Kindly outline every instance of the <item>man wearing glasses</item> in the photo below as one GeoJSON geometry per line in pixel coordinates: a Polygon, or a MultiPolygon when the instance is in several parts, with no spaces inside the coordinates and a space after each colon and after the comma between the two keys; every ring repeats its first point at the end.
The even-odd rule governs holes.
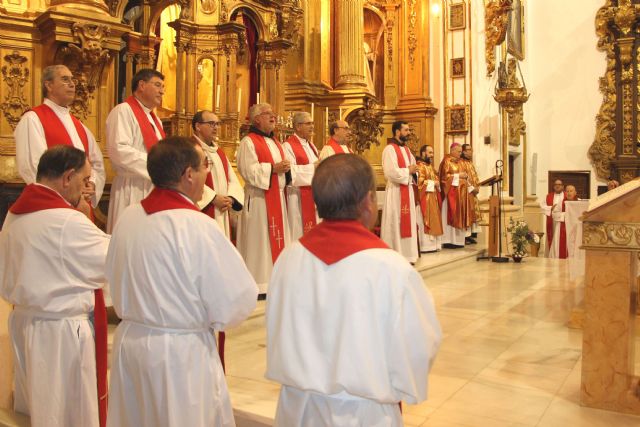
{"type": "Polygon", "coordinates": [[[42,76],[42,93],[44,100],[42,104],[33,108],[24,114],[16,127],[14,134],[16,145],[16,160],[19,174],[27,185],[35,182],[38,163],[45,150],[56,145],[70,145],[85,152],[91,162],[91,177],[83,189],[83,198],[78,206],[79,210],[90,216],[90,205],[95,207],[99,201],[105,184],[105,171],[102,153],[91,131],[70,113],[69,107],[75,98],[76,87],[75,80],[70,70],[65,65],[54,65],[44,68],[42,76]]]}
{"type": "Polygon", "coordinates": [[[284,248],[290,241],[290,236],[284,191],[287,184],[291,183],[295,171],[291,171],[291,163],[279,141],[274,136],[276,118],[269,103],[252,105],[249,112],[251,126],[249,134],[241,140],[237,155],[238,169],[245,182],[245,201],[238,229],[237,247],[258,285],[262,299],[266,298],[267,286],[274,263],[284,248]]]}
{"type": "Polygon", "coordinates": [[[211,166],[210,172],[207,176],[206,185],[209,189],[212,198],[211,202],[204,207],[203,212],[215,219],[226,236],[231,239],[230,209],[238,211],[242,209],[242,203],[244,199],[244,191],[225,153],[216,143],[220,122],[217,116],[211,111],[203,110],[196,113],[192,120],[193,139],[201,146],[211,166]]]}
{"type": "Polygon", "coordinates": [[[161,105],[164,92],[164,76],[158,71],[151,69],[141,69],[133,77],[131,86],[133,94],[122,103],[118,105],[109,113],[106,123],[106,146],[115,174],[111,190],[107,228],[107,232],[111,233],[119,216],[126,207],[139,202],[148,195],[152,188],[152,184],[147,169],[147,153],[159,140],[165,137],[161,122],[152,110],[161,105]]]}
{"type": "Polygon", "coordinates": [[[553,186],[553,192],[547,194],[545,202],[541,206],[546,216],[547,246],[547,257],[552,258],[559,258],[564,259],[568,257],[568,253],[566,241],[566,230],[564,218],[566,195],[564,191],[564,185],[562,180],[556,179],[553,186]]]}
{"type": "Polygon", "coordinates": [[[294,132],[283,145],[289,157],[294,160],[292,167],[295,171],[295,178],[287,189],[287,199],[288,219],[290,227],[292,240],[298,239],[316,225],[318,221],[316,209],[311,189],[311,184],[318,161],[318,151],[311,139],[314,127],[310,114],[306,112],[299,112],[293,115],[294,132]]]}
{"type": "Polygon", "coordinates": [[[351,130],[348,123],[342,120],[338,120],[329,126],[329,132],[331,137],[322,149],[320,153],[320,161],[335,154],[346,153],[353,153],[347,145],[351,134],[351,130]]]}

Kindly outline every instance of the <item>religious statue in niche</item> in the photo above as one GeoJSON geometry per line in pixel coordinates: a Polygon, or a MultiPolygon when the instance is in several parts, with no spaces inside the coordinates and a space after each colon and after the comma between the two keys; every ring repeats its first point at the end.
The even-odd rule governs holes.
{"type": "Polygon", "coordinates": [[[365,79],[367,87],[370,93],[375,95],[375,87],[373,75],[374,75],[376,55],[372,50],[368,43],[365,41],[363,42],[364,56],[364,63],[365,79]]]}
{"type": "Polygon", "coordinates": [[[215,12],[216,8],[216,0],[201,0],[201,9],[203,13],[207,14],[211,14],[215,12]]]}

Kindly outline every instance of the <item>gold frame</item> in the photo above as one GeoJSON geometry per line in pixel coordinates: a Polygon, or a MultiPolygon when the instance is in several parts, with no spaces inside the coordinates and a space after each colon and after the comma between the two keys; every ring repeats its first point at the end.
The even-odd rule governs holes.
{"type": "Polygon", "coordinates": [[[525,15],[524,0],[513,0],[513,9],[509,13],[507,32],[506,39],[507,43],[507,52],[516,58],[521,61],[525,59],[525,15]],[[512,29],[512,23],[514,19],[518,19],[519,26],[514,33],[512,29]]]}
{"type": "Polygon", "coordinates": [[[465,1],[460,3],[452,4],[449,7],[449,30],[460,30],[466,28],[466,16],[465,1]]]}
{"type": "Polygon", "coordinates": [[[445,133],[451,135],[461,135],[469,133],[470,123],[470,105],[454,105],[445,107],[445,133]]]}
{"type": "Polygon", "coordinates": [[[465,60],[464,56],[459,58],[454,58],[450,59],[450,74],[452,79],[464,78],[466,74],[465,69],[465,60]],[[456,71],[457,65],[459,69],[457,73],[456,71]]]}

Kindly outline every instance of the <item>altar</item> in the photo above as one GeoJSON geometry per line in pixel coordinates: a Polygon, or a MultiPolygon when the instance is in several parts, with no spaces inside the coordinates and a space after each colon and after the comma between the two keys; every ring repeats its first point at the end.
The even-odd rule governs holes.
{"type": "Polygon", "coordinates": [[[585,251],[581,248],[582,242],[582,222],[581,218],[583,213],[588,210],[589,200],[580,200],[576,201],[565,201],[565,222],[567,241],[569,278],[572,282],[584,276],[585,266],[585,251]]]}

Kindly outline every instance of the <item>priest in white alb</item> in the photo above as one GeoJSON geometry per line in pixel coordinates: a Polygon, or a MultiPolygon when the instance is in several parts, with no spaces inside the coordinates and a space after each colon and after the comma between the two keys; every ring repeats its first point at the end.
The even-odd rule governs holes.
{"type": "Polygon", "coordinates": [[[175,136],[162,140],[151,149],[148,156],[148,171],[155,187],[145,199],[125,210],[114,230],[107,258],[107,277],[112,287],[114,307],[122,322],[118,325],[114,338],[110,385],[108,425],[114,427],[218,427],[235,425],[228,391],[212,331],[225,329],[242,322],[256,306],[257,287],[239,254],[214,220],[200,211],[195,203],[202,197],[206,176],[209,172],[207,159],[202,149],[188,138],[175,136]]]}
{"type": "Polygon", "coordinates": [[[318,151],[311,139],[313,134],[314,125],[310,114],[306,112],[297,112],[293,117],[294,132],[283,145],[285,150],[292,162],[292,169],[296,172],[292,175],[296,177],[286,189],[288,214],[288,220],[291,232],[291,239],[295,241],[317,224],[318,220],[316,209],[311,189],[311,183],[315,169],[318,163],[318,151]]]}
{"type": "Polygon", "coordinates": [[[323,147],[319,155],[320,160],[323,160],[335,154],[348,153],[352,153],[352,150],[349,148],[348,143],[351,136],[351,130],[349,124],[343,120],[339,120],[330,124],[329,129],[330,138],[323,147]]]}
{"type": "Polygon", "coordinates": [[[91,177],[83,191],[84,198],[80,203],[79,209],[85,213],[89,211],[88,204],[96,208],[104,188],[106,178],[102,153],[91,131],[74,116],[70,112],[69,107],[75,99],[76,89],[76,82],[70,70],[65,65],[54,65],[46,67],[43,71],[41,79],[43,95],[43,103],[31,109],[24,114],[16,127],[14,134],[16,145],[16,160],[18,172],[27,185],[35,182],[38,163],[40,158],[46,149],[60,144],[73,146],[87,153],[92,168],[91,177]]]}
{"type": "MultiPolygon", "coordinates": [[[[96,350],[101,351],[106,363],[106,329],[100,337],[92,324],[96,292],[101,292],[106,282],[104,270],[109,237],[94,225],[84,214],[75,209],[82,199],[82,191],[92,176],[91,167],[83,151],[68,145],[59,145],[47,150],[41,155],[36,173],[36,183],[28,184],[10,209],[0,233],[0,296],[15,307],[9,318],[9,332],[14,361],[14,410],[30,416],[30,426],[79,427],[91,427],[104,426],[106,412],[99,415],[96,360],[96,350]],[[101,348],[95,345],[102,338],[105,345],[101,348]]],[[[102,305],[102,316],[107,317],[102,305]]]]}
{"type": "Polygon", "coordinates": [[[568,254],[565,219],[565,208],[566,194],[564,191],[564,185],[561,179],[555,179],[553,187],[553,192],[547,194],[545,200],[541,205],[546,217],[547,246],[546,251],[547,257],[554,258],[566,259],[568,254]]]}
{"type": "Polygon", "coordinates": [[[210,172],[207,177],[205,191],[208,195],[207,201],[201,203],[207,203],[202,210],[208,215],[216,220],[227,237],[231,240],[231,220],[230,211],[240,211],[244,202],[244,191],[229,160],[223,150],[216,142],[220,122],[218,116],[211,111],[203,110],[197,112],[192,119],[192,127],[194,140],[200,145],[209,161],[210,165],[210,172]]]}
{"type": "Polygon", "coordinates": [[[312,184],[313,194],[322,222],[285,250],[274,267],[266,311],[267,343],[267,378],[281,384],[274,426],[403,426],[399,401],[416,404],[427,398],[429,372],[440,344],[442,334],[430,294],[421,277],[401,255],[392,250],[369,230],[377,220],[377,209],[374,172],[367,162],[354,154],[331,156],[318,166],[312,184]]]}
{"type": "Polygon", "coordinates": [[[248,135],[241,139],[237,154],[237,168],[245,182],[245,201],[238,227],[237,246],[260,289],[261,299],[266,296],[268,282],[274,263],[283,249],[291,240],[286,208],[285,187],[293,181],[295,172],[291,170],[291,163],[282,145],[274,135],[276,120],[271,105],[262,103],[251,106],[249,113],[251,127],[248,135]]]}
{"type": "Polygon", "coordinates": [[[115,173],[111,189],[107,226],[107,232],[111,233],[119,216],[126,207],[139,202],[151,192],[152,186],[146,167],[148,150],[165,136],[162,124],[153,110],[161,105],[164,92],[164,76],[158,71],[151,69],[141,69],[133,76],[131,85],[133,94],[111,110],[106,121],[106,148],[115,173]]]}
{"type": "Polygon", "coordinates": [[[385,199],[382,212],[381,227],[381,238],[389,247],[399,252],[411,263],[415,263],[419,257],[418,248],[418,218],[422,219],[422,215],[419,210],[420,206],[416,204],[414,188],[417,182],[416,173],[418,169],[414,156],[406,145],[410,132],[409,124],[404,121],[395,121],[392,125],[393,138],[390,138],[382,154],[382,168],[386,180],[385,199]]]}

